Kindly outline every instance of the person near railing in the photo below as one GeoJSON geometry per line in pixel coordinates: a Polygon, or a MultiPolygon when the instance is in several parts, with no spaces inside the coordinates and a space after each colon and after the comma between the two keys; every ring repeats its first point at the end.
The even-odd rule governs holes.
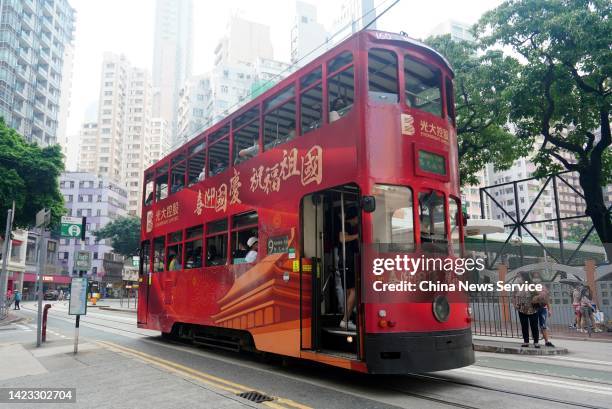
{"type": "MultiPolygon", "coordinates": [[[[538,316],[534,307],[534,298],[538,295],[538,291],[525,291],[515,291],[513,294],[513,304],[518,312],[522,332],[523,342],[522,347],[529,347],[529,328],[531,328],[535,348],[540,348],[539,341],[539,329],[538,316]]],[[[524,272],[519,276],[518,283],[524,283],[529,281],[529,274],[524,272]]]]}
{"type": "MultiPolygon", "coordinates": [[[[547,323],[548,318],[551,313],[549,308],[551,301],[548,289],[542,284],[542,289],[533,299],[533,305],[536,311],[536,314],[538,318],[539,328],[545,341],[545,346],[550,347],[554,347],[549,338],[549,333],[547,323]]],[[[535,283],[542,283],[541,275],[537,272],[533,272],[532,281],[535,283]]]]}
{"type": "Polygon", "coordinates": [[[16,290],[14,294],[14,302],[15,306],[14,307],[15,310],[20,310],[20,303],[22,296],[20,291],[18,290],[16,290]]]}

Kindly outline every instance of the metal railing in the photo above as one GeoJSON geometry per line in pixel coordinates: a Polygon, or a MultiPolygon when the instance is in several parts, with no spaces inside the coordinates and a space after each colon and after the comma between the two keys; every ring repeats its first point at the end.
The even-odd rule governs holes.
{"type": "MultiPolygon", "coordinates": [[[[512,295],[494,293],[485,293],[481,294],[472,294],[470,298],[470,305],[472,309],[472,331],[474,335],[503,337],[522,338],[521,326],[518,313],[512,303],[512,295]]],[[[549,308],[550,314],[547,319],[547,326],[552,336],[559,335],[576,335],[578,329],[571,327],[575,322],[575,316],[574,307],[570,304],[550,304],[549,308]]],[[[601,310],[604,314],[605,318],[604,330],[600,337],[612,337],[612,332],[604,331],[610,328],[609,321],[612,317],[612,308],[608,306],[602,306],[601,310]]]]}

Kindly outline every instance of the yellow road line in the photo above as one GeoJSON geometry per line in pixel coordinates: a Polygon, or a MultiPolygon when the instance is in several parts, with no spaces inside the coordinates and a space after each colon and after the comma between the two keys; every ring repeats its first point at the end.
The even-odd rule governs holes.
{"type": "MultiPolygon", "coordinates": [[[[248,391],[257,391],[256,389],[240,384],[236,383],[202,372],[186,366],[136,350],[119,345],[109,341],[98,341],[96,342],[106,347],[135,357],[181,375],[185,375],[217,388],[236,394],[248,391]]],[[[307,409],[312,409],[308,406],[306,406],[285,398],[276,398],[274,402],[263,402],[267,405],[273,408],[292,409],[290,408],[307,409]]]]}
{"type": "Polygon", "coordinates": [[[178,364],[137,351],[117,345],[111,342],[101,341],[96,341],[99,343],[109,348],[132,356],[179,374],[188,376],[213,386],[227,391],[236,394],[252,390],[247,387],[223,380],[223,382],[215,382],[209,378],[213,378],[220,379],[178,364]],[[227,385],[235,385],[234,387],[227,385]]]}

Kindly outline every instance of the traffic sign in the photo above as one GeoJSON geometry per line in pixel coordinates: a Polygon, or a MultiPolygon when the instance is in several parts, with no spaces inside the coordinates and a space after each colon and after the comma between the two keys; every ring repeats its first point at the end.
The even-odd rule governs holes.
{"type": "Polygon", "coordinates": [[[66,237],[80,237],[82,232],[83,227],[82,222],[82,218],[76,217],[62,216],[61,221],[61,236],[66,237]]]}
{"type": "Polygon", "coordinates": [[[86,271],[91,269],[91,252],[84,250],[80,250],[76,252],[74,264],[77,271],[86,271]]]}

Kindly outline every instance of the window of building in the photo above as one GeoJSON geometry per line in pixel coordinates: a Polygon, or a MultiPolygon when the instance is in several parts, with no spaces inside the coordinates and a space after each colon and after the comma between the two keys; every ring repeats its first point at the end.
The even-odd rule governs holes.
{"type": "Polygon", "coordinates": [[[256,244],[249,247],[249,240],[253,241],[253,238],[258,239],[258,217],[255,211],[232,216],[232,240],[231,244],[232,248],[232,264],[237,264],[254,261],[253,257],[256,257],[256,253],[249,255],[250,260],[247,259],[248,252],[252,250],[257,253],[258,247],[256,244]]]}
{"type": "Polygon", "coordinates": [[[233,135],[234,141],[233,148],[234,164],[237,164],[257,155],[260,149],[259,144],[259,131],[260,127],[259,114],[259,107],[254,107],[236,118],[233,123],[233,135]]]}
{"type": "Polygon", "coordinates": [[[446,235],[445,213],[444,198],[443,193],[432,190],[428,192],[420,192],[418,196],[419,204],[419,215],[421,238],[421,243],[442,243],[447,242],[446,235]]]}
{"type": "Polygon", "coordinates": [[[171,171],[171,194],[176,193],[183,189],[185,184],[186,164],[185,154],[180,154],[173,158],[171,162],[172,166],[171,171]]]}
{"type": "Polygon", "coordinates": [[[295,137],[295,121],[296,117],[295,88],[292,84],[264,102],[264,147],[266,150],[292,139],[295,137]]]}
{"type": "Polygon", "coordinates": [[[300,87],[301,91],[300,95],[301,123],[301,133],[304,134],[320,127],[322,122],[323,109],[322,68],[320,67],[300,79],[300,87]]]}
{"type": "Polygon", "coordinates": [[[155,186],[156,192],[156,202],[166,198],[168,195],[168,165],[165,165],[157,170],[157,175],[155,180],[156,188],[155,186]]]}
{"type": "Polygon", "coordinates": [[[385,103],[396,103],[399,101],[398,80],[398,68],[397,56],[393,51],[381,49],[373,49],[368,52],[368,73],[369,95],[370,100],[385,103]]]}
{"type": "Polygon", "coordinates": [[[154,239],[154,272],[160,272],[164,271],[165,249],[165,237],[161,236],[154,239]]]}
{"type": "Polygon", "coordinates": [[[202,268],[202,263],[203,249],[202,245],[203,241],[203,225],[193,227],[186,229],[185,246],[185,269],[202,268]]]}
{"type": "Polygon", "coordinates": [[[350,52],[344,52],[332,60],[327,63],[328,77],[328,101],[329,123],[333,122],[339,119],[348,113],[352,108],[354,101],[354,71],[352,55],[350,52]]]}
{"type": "Polygon", "coordinates": [[[168,241],[166,265],[166,271],[177,271],[182,270],[183,266],[182,260],[183,256],[182,249],[183,231],[179,230],[168,235],[168,241]]]}
{"type": "Polygon", "coordinates": [[[410,56],[405,56],[404,62],[405,90],[406,104],[413,108],[439,116],[442,116],[441,85],[441,75],[438,69],[427,65],[417,60],[410,56]]]}
{"type": "Polygon", "coordinates": [[[191,185],[205,179],[206,161],[206,142],[203,141],[189,148],[188,171],[188,185],[192,186],[191,185]]]}
{"type": "Polygon", "coordinates": [[[227,260],[227,255],[228,223],[226,219],[216,221],[207,223],[206,228],[206,266],[210,266],[225,265],[227,260]]]}

